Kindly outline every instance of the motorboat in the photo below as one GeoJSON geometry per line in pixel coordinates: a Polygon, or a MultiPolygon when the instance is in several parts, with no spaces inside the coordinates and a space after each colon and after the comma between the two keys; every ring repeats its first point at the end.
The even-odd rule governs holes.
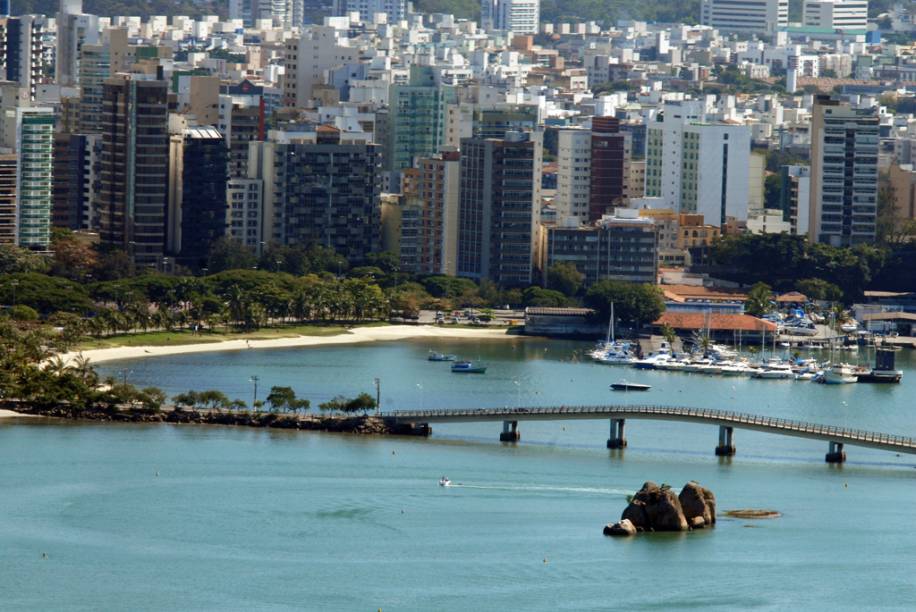
{"type": "Polygon", "coordinates": [[[428,361],[437,362],[448,362],[455,361],[456,357],[455,355],[449,354],[440,353],[431,351],[428,356],[428,361]]]}
{"type": "Polygon", "coordinates": [[[660,367],[673,359],[670,347],[665,343],[656,351],[652,352],[643,359],[638,359],[633,362],[634,367],[638,369],[664,369],[660,367]]]}
{"type": "Polygon", "coordinates": [[[823,376],[819,378],[819,381],[826,384],[845,384],[856,383],[858,379],[855,368],[848,364],[836,364],[825,368],[823,376]]]}
{"type": "Polygon", "coordinates": [[[804,372],[798,373],[794,375],[795,381],[808,381],[813,380],[817,377],[818,373],[813,371],[806,371],[804,372]]]}
{"type": "Polygon", "coordinates": [[[767,369],[765,368],[752,372],[751,377],[759,379],[776,380],[785,380],[793,378],[794,375],[790,369],[767,369]]]}
{"type": "Polygon", "coordinates": [[[486,372],[487,367],[468,361],[457,361],[451,367],[451,372],[456,373],[469,373],[482,374],[486,372]]]}
{"type": "Polygon", "coordinates": [[[849,321],[844,323],[840,327],[841,331],[845,333],[853,333],[858,330],[858,326],[857,322],[853,321],[849,321]]]}
{"type": "Polygon", "coordinates": [[[451,482],[446,476],[442,476],[439,480],[438,483],[440,487],[447,487],[451,486],[451,482]]]}
{"type": "Polygon", "coordinates": [[[777,380],[793,379],[794,374],[790,365],[776,358],[771,358],[761,366],[761,368],[750,375],[754,378],[777,380]]]}
{"type": "Polygon", "coordinates": [[[714,359],[720,361],[733,360],[738,357],[738,352],[733,349],[721,344],[717,344],[713,343],[708,350],[708,355],[714,359]]]}
{"type": "Polygon", "coordinates": [[[622,382],[620,383],[614,383],[610,385],[611,390],[616,391],[648,391],[651,387],[650,385],[635,383],[622,382]]]}
{"type": "Polygon", "coordinates": [[[626,365],[633,364],[636,360],[635,356],[628,351],[629,345],[624,344],[610,347],[602,351],[593,351],[592,356],[593,360],[599,363],[610,365],[626,365]]]}

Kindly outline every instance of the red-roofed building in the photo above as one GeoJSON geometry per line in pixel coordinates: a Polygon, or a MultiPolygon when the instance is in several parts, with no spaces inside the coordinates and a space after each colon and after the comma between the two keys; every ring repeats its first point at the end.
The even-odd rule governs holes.
{"type": "Polygon", "coordinates": [[[764,331],[769,335],[777,332],[777,324],[744,314],[730,314],[682,312],[666,312],[652,324],[659,332],[663,326],[669,326],[680,335],[685,335],[708,328],[712,337],[732,340],[738,333],[744,338],[758,338],[764,331]]]}

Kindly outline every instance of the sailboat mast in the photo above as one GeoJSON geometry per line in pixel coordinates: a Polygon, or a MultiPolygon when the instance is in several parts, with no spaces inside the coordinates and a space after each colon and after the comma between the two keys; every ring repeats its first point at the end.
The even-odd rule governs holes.
{"type": "Polygon", "coordinates": [[[611,302],[611,313],[609,325],[611,342],[616,342],[615,335],[615,321],[614,302],[611,302]]]}

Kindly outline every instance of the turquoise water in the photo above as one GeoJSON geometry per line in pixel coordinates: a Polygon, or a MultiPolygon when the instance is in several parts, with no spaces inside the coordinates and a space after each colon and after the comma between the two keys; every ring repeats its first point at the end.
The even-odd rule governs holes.
{"type": "MultiPolygon", "coordinates": [[[[7,610],[61,609],[330,610],[600,610],[612,608],[843,609],[910,607],[916,595],[909,564],[916,541],[911,508],[916,501],[914,457],[847,446],[849,462],[840,468],[823,463],[827,444],[737,430],[737,455],[729,461],[714,458],[715,427],[658,422],[628,421],[629,446],[624,452],[604,450],[607,422],[521,423],[522,443],[512,446],[498,443],[498,424],[437,425],[430,440],[194,426],[20,423],[0,423],[0,608],[7,610]],[[629,494],[648,479],[679,485],[693,478],[714,489],[721,509],[764,506],[784,513],[771,521],[722,520],[714,531],[619,540],[601,536],[602,525],[619,517],[629,494]],[[461,485],[443,490],[435,482],[443,473],[461,485]]],[[[916,372],[906,360],[902,386],[853,385],[834,387],[791,382],[720,379],[598,366],[576,360],[585,344],[516,339],[501,343],[394,343],[320,349],[256,351],[161,358],[106,366],[138,384],[156,382],[172,392],[216,386],[237,397],[250,397],[252,375],[260,375],[262,388],[289,383],[315,404],[335,394],[372,390],[372,377],[381,377],[384,408],[593,403],[633,401],[727,408],[916,435],[913,405],[916,372]],[[453,376],[446,365],[424,361],[429,347],[482,359],[491,367],[485,376],[453,376]],[[625,378],[654,385],[646,395],[611,394],[606,385],[625,378]]]]}

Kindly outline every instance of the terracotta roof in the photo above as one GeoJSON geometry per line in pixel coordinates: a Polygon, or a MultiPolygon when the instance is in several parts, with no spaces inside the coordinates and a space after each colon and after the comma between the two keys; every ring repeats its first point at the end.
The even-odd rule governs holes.
{"type": "Polygon", "coordinates": [[[665,312],[653,325],[657,326],[668,325],[676,330],[699,330],[704,329],[708,326],[711,331],[728,331],[735,330],[757,332],[765,330],[769,333],[776,332],[777,324],[748,315],[740,314],[695,313],[677,312],[665,312]]]}
{"type": "Polygon", "coordinates": [[[746,301],[747,295],[739,290],[735,290],[722,288],[713,289],[702,286],[684,285],[660,285],[666,299],[677,302],[684,302],[692,300],[719,301],[746,301]]]}
{"type": "Polygon", "coordinates": [[[809,301],[806,295],[796,291],[788,292],[777,296],[776,301],[779,303],[801,303],[809,301]]]}

